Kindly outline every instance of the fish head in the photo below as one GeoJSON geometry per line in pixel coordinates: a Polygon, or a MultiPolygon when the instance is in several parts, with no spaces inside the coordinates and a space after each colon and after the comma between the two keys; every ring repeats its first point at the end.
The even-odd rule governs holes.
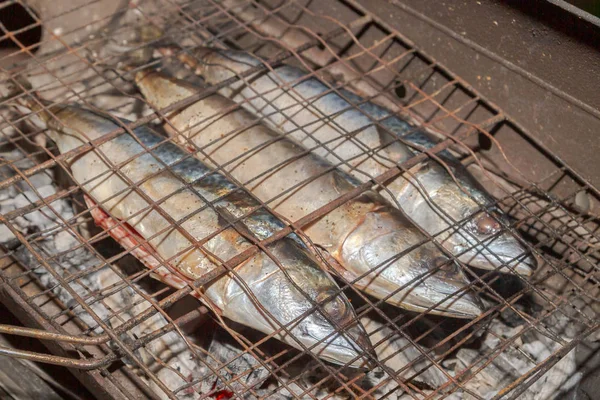
{"type": "Polygon", "coordinates": [[[178,79],[167,74],[153,69],[142,69],[134,72],[134,81],[146,100],[154,107],[158,109],[162,109],[168,107],[177,102],[192,96],[202,89],[186,81],[178,79]]]}
{"type": "Polygon", "coordinates": [[[262,252],[257,255],[242,268],[237,269],[238,276],[247,283],[255,298],[270,313],[270,318],[265,318],[248,297],[246,291],[232,281],[230,288],[222,291],[228,294],[226,300],[218,302],[226,317],[259,330],[267,334],[271,334],[290,345],[301,350],[307,349],[316,356],[335,364],[356,367],[362,367],[374,359],[374,353],[365,330],[360,324],[351,304],[330,275],[322,269],[304,246],[287,237],[267,246],[276,261],[262,252]],[[282,325],[286,327],[287,332],[281,329],[282,325]]]}
{"type": "Polygon", "coordinates": [[[461,252],[460,260],[474,267],[489,270],[498,270],[502,272],[515,272],[520,275],[530,276],[537,267],[537,260],[519,238],[503,227],[510,224],[508,217],[499,210],[488,212],[482,211],[469,218],[462,229],[454,234],[457,250],[461,252]]]}
{"type": "MultiPolygon", "coordinates": [[[[537,260],[530,252],[520,238],[506,229],[510,224],[509,217],[496,207],[485,211],[476,211],[480,208],[476,205],[468,207],[455,207],[452,217],[457,221],[454,228],[449,228],[450,235],[443,239],[444,245],[454,254],[458,255],[459,260],[473,267],[488,270],[498,270],[502,272],[515,272],[520,275],[530,276],[537,267],[537,260]]],[[[452,211],[448,206],[447,210],[452,211]]]]}
{"type": "Polygon", "coordinates": [[[289,303],[293,303],[297,309],[297,313],[306,314],[292,330],[293,335],[305,344],[315,354],[321,358],[335,364],[356,367],[363,367],[369,364],[374,358],[374,351],[366,333],[349,301],[332,278],[305,249],[301,243],[287,239],[279,242],[277,256],[285,264],[287,275],[300,290],[289,291],[289,303]],[[299,254],[292,259],[288,256],[294,253],[299,254]]]}
{"type": "Polygon", "coordinates": [[[492,206],[494,201],[471,179],[467,179],[455,171],[460,186],[441,168],[432,166],[418,178],[426,188],[430,196],[431,201],[426,201],[424,196],[418,196],[424,200],[416,202],[409,213],[416,223],[432,235],[453,254],[457,255],[461,262],[477,268],[507,272],[514,270],[517,274],[528,276],[532,274],[536,267],[536,261],[519,238],[504,227],[511,225],[508,216],[498,207],[492,206]],[[482,204],[489,207],[482,211],[482,204]]]}
{"type": "Polygon", "coordinates": [[[421,283],[415,286],[409,294],[411,301],[416,311],[423,311],[435,305],[435,309],[430,313],[461,318],[473,318],[481,315],[483,307],[481,300],[469,288],[469,281],[464,272],[464,266],[443,254],[433,243],[427,243],[414,251],[410,258],[414,266],[411,270],[409,276],[421,283]]]}
{"type": "Polygon", "coordinates": [[[367,334],[347,299],[342,295],[336,294],[337,290],[330,290],[326,289],[318,294],[314,299],[318,306],[313,306],[308,310],[314,310],[308,317],[301,322],[295,332],[301,337],[305,337],[308,343],[320,343],[313,352],[323,359],[335,364],[353,367],[368,367],[376,358],[375,354],[367,334]]]}
{"type": "Polygon", "coordinates": [[[440,248],[432,243],[395,210],[380,211],[370,213],[362,222],[345,240],[341,254],[345,267],[355,275],[363,278],[358,281],[357,285],[370,294],[391,304],[407,309],[420,312],[429,311],[429,313],[460,318],[471,318],[479,316],[482,312],[481,301],[468,289],[469,283],[461,264],[448,258],[440,248]]]}
{"type": "Polygon", "coordinates": [[[474,318],[481,315],[483,307],[481,301],[469,288],[469,281],[463,271],[464,267],[458,262],[449,258],[432,243],[426,243],[391,263],[382,276],[387,277],[394,287],[387,295],[393,294],[387,301],[391,303],[413,311],[458,318],[474,318]]]}

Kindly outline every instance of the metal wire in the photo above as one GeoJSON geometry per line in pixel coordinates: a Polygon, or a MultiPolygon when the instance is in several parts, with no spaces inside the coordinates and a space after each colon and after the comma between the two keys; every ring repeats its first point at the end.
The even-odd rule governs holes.
{"type": "MultiPolygon", "coordinates": [[[[12,209],[0,214],[0,222],[16,240],[4,246],[0,274],[4,302],[21,313],[29,328],[0,326],[1,333],[32,337],[47,341],[54,355],[0,348],[1,353],[90,371],[77,376],[87,385],[100,384],[109,396],[137,398],[157,392],[170,398],[235,396],[327,399],[340,397],[389,398],[400,392],[412,399],[446,398],[456,392],[476,398],[517,398],[528,390],[541,390],[535,383],[598,329],[598,217],[579,210],[574,198],[581,192],[598,202],[600,191],[509,116],[457,76],[353,0],[336,0],[327,5],[309,1],[256,2],[252,0],[153,1],[118,2],[94,20],[76,19],[103,5],[100,1],[81,2],[50,15],[36,14],[33,6],[18,0],[4,3],[24,6],[35,22],[16,31],[5,30],[1,40],[11,40],[16,46],[1,62],[20,54],[28,59],[6,67],[4,82],[19,86],[23,75],[33,82],[36,93],[23,86],[18,96],[4,102],[0,147],[19,155],[0,160],[0,191],[25,199],[12,209]],[[466,269],[473,290],[486,300],[487,310],[474,320],[458,322],[422,313],[403,312],[363,294],[352,286],[368,273],[351,281],[339,275],[340,292],[350,295],[360,321],[379,321],[369,333],[376,351],[396,342],[398,347],[377,356],[375,371],[350,370],[325,363],[301,343],[304,353],[276,343],[272,338],[282,334],[293,337],[290,329],[307,314],[324,311],[325,300],[289,324],[278,326],[273,334],[261,336],[225,321],[197,304],[176,315],[190,293],[202,298],[202,288],[226,274],[233,275],[257,307],[261,306],[234,268],[261,251],[281,266],[267,246],[294,232],[304,240],[325,265],[333,262],[314,245],[305,231],[312,223],[371,189],[386,193],[386,183],[402,175],[411,176],[411,168],[428,161],[442,165],[460,185],[441,153],[449,150],[462,157],[463,164],[485,181],[497,199],[493,205],[479,204],[481,209],[502,208],[515,219],[502,230],[529,238],[527,246],[540,262],[539,270],[531,279],[520,279],[490,271],[478,273],[466,269]],[[181,227],[190,216],[176,221],[160,207],[174,192],[154,201],[139,188],[144,182],[127,181],[129,190],[144,198],[150,207],[118,222],[120,227],[153,209],[172,225],[154,236],[176,229],[191,243],[174,258],[195,248],[210,253],[204,244],[227,229],[234,229],[252,245],[228,261],[211,254],[219,268],[171,293],[163,286],[147,291],[151,270],[136,266],[132,253],[148,246],[153,237],[123,251],[104,230],[85,233],[92,222],[82,196],[87,194],[82,183],[74,185],[68,161],[94,150],[117,174],[130,160],[115,164],[98,146],[141,126],[163,124],[175,130],[169,116],[241,80],[249,87],[257,74],[275,73],[284,64],[298,65],[308,73],[301,80],[317,77],[327,82],[328,92],[306,99],[293,88],[298,82],[279,86],[308,108],[332,92],[348,101],[350,108],[298,125],[281,137],[300,131],[317,143],[299,156],[323,149],[338,160],[327,172],[339,167],[366,176],[364,182],[294,222],[281,218],[287,226],[263,241],[246,234],[239,221],[260,209],[277,214],[277,204],[325,173],[300,183],[266,202],[254,197],[248,189],[265,176],[296,161],[287,160],[245,183],[231,177],[231,168],[272,143],[266,143],[222,164],[214,162],[208,149],[186,143],[255,201],[256,207],[199,241],[181,227]],[[164,67],[193,80],[186,68],[202,62],[193,55],[197,46],[238,49],[258,56],[264,63],[159,110],[151,107],[131,85],[133,71],[121,67],[141,52],[166,49],[169,54],[135,67],[139,70],[164,67]],[[381,157],[382,146],[374,149],[336,123],[335,117],[362,105],[345,97],[345,88],[387,108],[440,139],[432,148],[419,147],[402,137],[397,140],[419,151],[412,159],[394,165],[376,177],[362,170],[356,159],[381,157]],[[33,115],[12,109],[15,99],[39,96],[55,104],[75,102],[108,116],[119,128],[71,151],[58,155],[50,145],[39,147],[45,131],[32,123],[33,115]],[[494,133],[503,128],[523,139],[553,166],[552,171],[536,179],[518,167],[494,133]],[[330,126],[362,150],[353,160],[338,156],[333,142],[320,141],[310,134],[318,124],[330,126]],[[483,384],[506,358],[522,364],[510,379],[492,380],[496,386],[484,393],[483,384]],[[473,137],[487,137],[505,168],[501,169],[476,147],[473,137]],[[40,44],[24,45],[17,35],[40,25],[45,30],[40,44]],[[23,231],[23,220],[36,213],[53,222],[40,230],[23,231]],[[236,350],[226,355],[210,353],[223,337],[230,337],[236,350]],[[187,376],[181,358],[173,363],[171,354],[184,354],[197,369],[187,376]],[[47,195],[35,182],[42,173],[56,190],[47,195]],[[47,250],[60,234],[70,236],[65,249],[47,250]],[[526,349],[535,340],[548,346],[543,356],[526,349]],[[67,261],[85,256],[86,264],[73,269],[67,261]],[[418,353],[399,366],[396,361],[411,351],[418,353]],[[135,116],[129,124],[111,116],[135,116]],[[153,33],[148,39],[139,34],[150,26],[153,33]],[[198,344],[197,331],[211,339],[198,344]],[[111,276],[107,284],[97,285],[99,277],[111,276]],[[65,215],[63,201],[76,211],[65,215]],[[128,365],[114,368],[119,359],[128,365]],[[196,323],[193,333],[184,327],[196,323]]],[[[430,240],[438,246],[440,234],[425,234],[425,239],[390,260],[397,259],[430,240]]],[[[405,285],[423,282],[443,265],[405,285]]],[[[271,105],[268,93],[255,91],[253,95],[271,105]]],[[[379,130],[388,131],[382,123],[363,113],[379,130]]],[[[228,193],[205,204],[212,210],[228,193]]],[[[143,149],[146,154],[172,139],[165,138],[163,142],[143,149]]],[[[469,222],[467,218],[455,222],[448,232],[469,222]]],[[[40,102],[42,112],[53,114],[51,106],[40,102]]],[[[165,258],[159,264],[177,275],[165,258]]],[[[236,130],[225,134],[223,140],[243,132],[236,130]]],[[[268,113],[252,124],[270,121],[268,113]]],[[[191,184],[184,182],[181,190],[195,190],[191,184]]],[[[239,105],[223,112],[223,116],[238,109],[239,105]]],[[[161,172],[172,168],[164,163],[161,172]]]]}

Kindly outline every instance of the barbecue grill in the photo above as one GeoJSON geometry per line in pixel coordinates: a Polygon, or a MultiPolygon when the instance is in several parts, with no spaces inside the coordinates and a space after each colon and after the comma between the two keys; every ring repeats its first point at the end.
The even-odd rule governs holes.
{"type": "MultiPolygon", "coordinates": [[[[48,354],[0,346],[0,354],[67,367],[97,398],[328,398],[475,399],[559,398],[577,386],[582,377],[575,349],[599,342],[598,176],[582,142],[580,160],[565,128],[563,137],[552,136],[550,127],[535,126],[492,102],[493,91],[485,95],[440,63],[403,33],[383,11],[398,12],[428,26],[438,23],[405,4],[396,1],[373,8],[359,1],[156,0],[49,2],[4,1],[0,7],[20,7],[31,21],[18,29],[3,27],[4,59],[3,83],[15,85],[19,76],[26,77],[38,93],[52,102],[75,102],[135,121],[109,135],[113,136],[145,124],[162,125],[170,111],[181,109],[244,76],[209,87],[163,110],[151,109],[132,84],[132,75],[121,66],[133,57],[150,59],[143,67],[161,68],[187,80],[200,80],[180,56],[194,58],[193,48],[203,46],[248,51],[265,62],[245,76],[284,64],[299,66],[328,83],[332,91],[347,88],[383,105],[438,137],[438,144],[359,187],[383,190],[387,180],[404,172],[445,150],[452,152],[496,199],[497,205],[513,218],[507,230],[520,233],[540,264],[531,278],[488,271],[469,271],[472,288],[485,301],[486,311],[475,320],[456,320],[400,310],[363,295],[340,277],[340,283],[367,329],[379,360],[371,371],[335,366],[216,316],[188,295],[249,257],[250,253],[225,261],[219,271],[177,291],[152,280],[149,271],[93,223],[84,202],[82,189],[68,178],[65,155],[58,155],[31,116],[3,100],[0,146],[1,300],[25,326],[0,325],[0,333],[41,339],[48,349],[48,354]],[[160,46],[169,46],[170,54],[157,54],[160,46]],[[39,41],[29,39],[42,28],[39,41]],[[562,139],[567,153],[559,152],[562,139]]],[[[599,111],[537,77],[528,78],[546,93],[563,101],[590,131],[600,125],[599,111]]],[[[294,231],[303,237],[303,227],[344,202],[343,197],[298,221],[290,221],[278,238],[294,231]]],[[[496,84],[497,74],[477,71],[477,80],[496,84]]],[[[551,120],[556,111],[550,106],[537,109],[551,120]]],[[[522,70],[507,60],[501,60],[514,73],[522,70]]],[[[69,158],[91,149],[82,145],[69,158]]]]}

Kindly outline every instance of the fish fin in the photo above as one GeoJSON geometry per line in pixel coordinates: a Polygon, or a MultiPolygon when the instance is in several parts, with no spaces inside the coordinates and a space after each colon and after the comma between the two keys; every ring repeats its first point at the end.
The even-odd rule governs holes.
{"type": "Polygon", "coordinates": [[[332,171],[331,176],[332,185],[338,194],[344,194],[351,190],[355,187],[347,178],[348,177],[343,175],[336,171],[332,171]]]}
{"type": "Polygon", "coordinates": [[[197,294],[196,292],[192,292],[192,295],[200,300],[215,314],[220,317],[224,316],[223,315],[223,311],[217,306],[206,296],[202,294],[202,295],[197,294]]]}
{"type": "Polygon", "coordinates": [[[400,141],[398,137],[394,135],[387,130],[378,125],[375,125],[379,138],[381,147],[386,154],[395,162],[398,162],[406,160],[414,156],[414,153],[410,149],[410,148],[400,141]]]}
{"type": "Polygon", "coordinates": [[[34,143],[43,148],[47,148],[48,140],[47,135],[44,133],[40,133],[34,136],[34,143]]]}
{"type": "Polygon", "coordinates": [[[414,189],[419,187],[415,181],[418,180],[419,173],[429,167],[426,160],[413,166],[408,169],[400,176],[394,178],[393,182],[395,195],[396,199],[400,199],[402,195],[404,195],[406,190],[411,188],[414,189]]]}
{"type": "Polygon", "coordinates": [[[318,256],[324,260],[325,260],[325,263],[319,263],[324,265],[329,272],[333,275],[344,278],[348,280],[353,279],[348,274],[347,270],[330,254],[329,251],[322,246],[318,244],[314,244],[314,248],[318,256]]]}
{"type": "Polygon", "coordinates": [[[224,205],[214,207],[217,209],[219,218],[223,220],[237,231],[241,235],[247,239],[251,242],[256,241],[256,237],[243,222],[233,215],[224,205]]]}

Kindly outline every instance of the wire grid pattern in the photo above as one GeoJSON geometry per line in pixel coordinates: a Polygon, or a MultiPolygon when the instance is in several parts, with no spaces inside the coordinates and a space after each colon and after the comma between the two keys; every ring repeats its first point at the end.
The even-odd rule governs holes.
{"type": "MultiPolygon", "coordinates": [[[[104,28],[97,34],[87,34],[88,21],[78,21],[72,31],[46,34],[44,38],[54,49],[39,55],[18,41],[14,31],[3,36],[16,42],[29,59],[7,72],[9,80],[19,73],[45,82],[34,86],[47,101],[80,103],[92,109],[137,116],[133,123],[67,155],[56,155],[51,147],[38,147],[35,139],[45,132],[30,125],[30,114],[11,114],[4,118],[2,145],[18,148],[23,158],[3,161],[2,167],[12,172],[1,178],[0,188],[34,192],[27,203],[2,216],[2,221],[36,262],[18,274],[3,272],[3,281],[60,333],[67,324],[76,322],[83,334],[93,334],[75,346],[81,361],[76,367],[98,370],[128,397],[128,389],[108,367],[121,357],[164,395],[175,398],[191,391],[203,398],[217,395],[218,387],[202,392],[197,385],[209,376],[219,376],[224,388],[237,396],[269,397],[286,392],[296,398],[325,398],[340,394],[362,397],[387,397],[400,388],[411,398],[445,398],[458,391],[482,398],[467,385],[503,352],[518,351],[523,337],[535,331],[557,344],[552,353],[533,361],[535,367],[508,384],[495,397],[516,398],[598,327],[597,308],[598,268],[596,217],[578,210],[575,200],[579,192],[597,198],[599,191],[537,142],[525,129],[401,35],[351,1],[337,1],[322,7],[314,2],[289,0],[277,3],[197,1],[181,2],[164,0],[156,3],[124,2],[110,15],[95,22],[104,28]],[[167,108],[150,112],[142,97],[130,88],[131,75],[117,68],[133,52],[145,51],[164,42],[181,44],[174,53],[193,57],[194,46],[210,46],[245,50],[264,59],[263,71],[284,63],[300,66],[312,75],[325,79],[333,93],[344,87],[354,90],[356,82],[366,82],[379,90],[372,100],[393,101],[403,116],[445,138],[434,147],[399,165],[299,221],[288,221],[288,227],[231,260],[222,260],[222,267],[208,277],[176,291],[150,284],[147,291],[149,270],[123,267],[134,262],[128,251],[101,251],[109,236],[105,231],[84,235],[91,221],[80,187],[67,184],[48,196],[38,190],[31,178],[45,173],[53,182],[69,172],[66,161],[136,126],[168,120],[165,115],[192,103],[241,78],[223,82],[167,108]],[[282,345],[276,353],[269,351],[267,337],[232,329],[200,306],[178,318],[169,313],[193,291],[224,273],[269,243],[294,231],[306,239],[302,228],[359,193],[374,187],[384,190],[383,184],[428,158],[442,162],[436,154],[449,147],[463,156],[463,163],[479,171],[498,200],[498,205],[516,219],[507,229],[518,229],[529,241],[530,250],[541,260],[538,272],[529,280],[511,280],[518,289],[502,293],[508,277],[488,272],[477,274],[468,271],[474,290],[490,301],[485,313],[472,321],[459,322],[392,310],[382,301],[365,297],[342,278],[341,288],[352,297],[359,318],[376,314],[388,334],[372,339],[374,347],[399,336],[423,353],[399,371],[391,371],[383,359],[377,362],[385,377],[374,385],[362,385],[366,372],[345,370],[282,345]],[[493,135],[500,130],[509,130],[527,141],[554,166],[548,175],[532,177],[514,167],[509,175],[497,169],[478,148],[477,138],[487,138],[510,167],[511,157],[493,135]],[[489,329],[491,321],[507,314],[517,315],[521,329],[507,337],[497,337],[497,345],[450,376],[442,361],[462,347],[495,333],[489,329]],[[201,317],[201,326],[221,325],[243,350],[230,359],[208,363],[211,353],[182,328],[201,317]],[[173,331],[206,370],[198,376],[189,377],[161,360],[161,353],[151,345],[173,331]],[[310,38],[293,49],[284,39],[267,38],[254,23],[269,15],[310,38]],[[290,377],[288,368],[307,359],[325,372],[301,392],[293,391],[289,385],[300,382],[309,370],[290,377]],[[55,223],[45,231],[20,232],[15,221],[37,211],[55,223]],[[162,37],[132,47],[125,44],[143,26],[155,26],[165,32],[162,37]],[[39,243],[62,232],[73,238],[69,247],[50,255],[39,243]],[[92,263],[74,272],[63,269],[61,262],[83,249],[91,254],[92,263]],[[88,286],[84,278],[104,269],[112,271],[119,279],[100,289],[88,286]],[[275,383],[272,390],[259,392],[259,386],[242,378],[263,367],[275,383]],[[148,364],[147,356],[187,383],[173,389],[148,364]],[[414,382],[432,368],[444,373],[446,381],[435,387],[424,387],[414,382]],[[32,295],[20,289],[44,273],[51,274],[54,283],[32,295]],[[73,301],[49,312],[44,307],[58,287],[68,292],[73,301]],[[110,296],[131,290],[136,301],[114,309],[110,296]],[[558,316],[577,328],[575,336],[565,340],[555,323],[558,316]],[[232,372],[230,366],[247,354],[259,361],[247,370],[232,372]],[[355,74],[350,80],[336,75],[338,65],[350,65],[355,74]],[[68,216],[56,205],[64,199],[77,210],[68,216]],[[101,357],[92,358],[84,345],[101,345],[101,357]],[[62,57],[69,59],[68,68],[54,66],[62,57]],[[315,388],[329,391],[327,396],[315,396],[315,388]],[[537,308],[522,305],[532,298],[537,308]],[[99,305],[107,312],[100,315],[95,307],[99,305]],[[444,338],[435,337],[435,332],[445,332],[444,338]],[[418,364],[415,374],[406,373],[418,364]],[[427,330],[414,328],[427,323],[427,330]],[[127,20],[133,10],[137,18],[127,20]]],[[[174,57],[167,62],[191,80],[189,74],[174,57]]],[[[75,6],[64,14],[100,4],[96,1],[75,6]]],[[[31,13],[37,25],[50,23],[31,13]]],[[[147,66],[157,67],[166,61],[159,59],[147,66]]],[[[7,260],[16,250],[4,248],[7,260]]],[[[140,182],[129,182],[137,193],[140,182]]],[[[365,154],[374,154],[378,149],[366,149],[365,154]]],[[[270,202],[257,202],[270,210],[270,202]]],[[[318,99],[302,99],[309,104],[318,99]]],[[[350,141],[354,133],[346,132],[350,141]]],[[[226,167],[218,170],[227,175],[226,167]]]]}

